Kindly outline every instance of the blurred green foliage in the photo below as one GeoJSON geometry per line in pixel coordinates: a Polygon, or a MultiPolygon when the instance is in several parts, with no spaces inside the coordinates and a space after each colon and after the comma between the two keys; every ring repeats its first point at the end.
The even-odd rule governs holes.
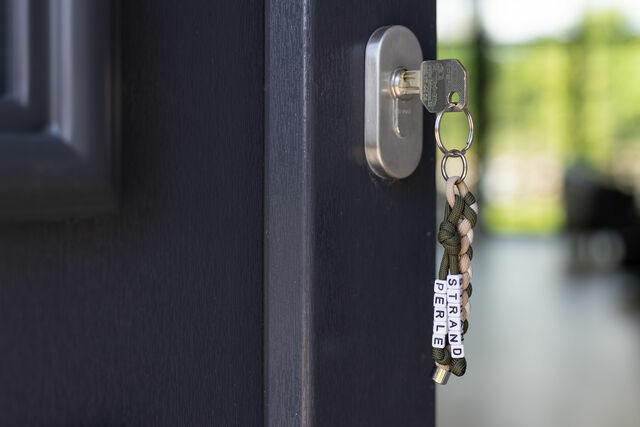
{"type": "MultiPolygon", "coordinates": [[[[497,45],[484,42],[480,33],[477,39],[464,44],[440,44],[438,58],[459,58],[470,71],[470,109],[482,117],[480,138],[474,147],[481,156],[475,167],[483,178],[497,172],[491,169],[499,158],[510,158],[516,166],[511,174],[497,174],[503,178],[517,180],[520,192],[498,195],[488,193],[499,191],[501,187],[482,182],[485,225],[496,232],[554,232],[563,225],[562,177],[567,167],[579,160],[587,162],[605,176],[615,178],[621,171],[616,168],[618,156],[635,153],[640,145],[640,86],[640,39],[629,30],[622,15],[615,12],[588,13],[578,28],[567,39],[547,39],[520,45],[497,45]],[[542,159],[539,164],[552,166],[523,171],[530,158],[542,159]],[[550,176],[560,177],[532,192],[527,190],[536,184],[535,179],[548,180],[550,176]],[[521,177],[523,173],[540,175],[535,177],[521,177]]],[[[465,141],[467,129],[463,119],[460,125],[449,126],[445,138],[449,141],[465,141]]]]}

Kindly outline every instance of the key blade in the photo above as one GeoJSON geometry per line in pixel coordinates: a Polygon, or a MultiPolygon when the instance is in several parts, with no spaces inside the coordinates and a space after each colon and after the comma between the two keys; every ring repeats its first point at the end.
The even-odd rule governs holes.
{"type": "Polygon", "coordinates": [[[450,102],[449,98],[452,93],[457,93],[459,97],[459,101],[457,103],[456,110],[461,110],[467,106],[468,98],[468,73],[464,66],[456,59],[447,59],[443,60],[433,60],[421,62],[421,71],[422,83],[420,87],[420,96],[421,100],[429,112],[434,113],[440,112],[449,106],[450,102]]]}

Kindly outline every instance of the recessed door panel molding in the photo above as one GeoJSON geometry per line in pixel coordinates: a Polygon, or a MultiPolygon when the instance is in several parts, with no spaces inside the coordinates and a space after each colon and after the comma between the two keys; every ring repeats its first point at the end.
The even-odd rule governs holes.
{"type": "MultiPolygon", "coordinates": [[[[5,97],[7,85],[6,80],[6,36],[7,31],[0,31],[0,99],[5,97]]],[[[7,21],[6,10],[6,6],[7,0],[0,0],[0,24],[5,30],[7,21]]]]}
{"type": "Polygon", "coordinates": [[[5,30],[0,40],[0,160],[0,220],[54,219],[84,217],[114,212],[117,205],[119,119],[119,83],[116,14],[117,3],[110,0],[0,0],[0,23],[5,30]]]}

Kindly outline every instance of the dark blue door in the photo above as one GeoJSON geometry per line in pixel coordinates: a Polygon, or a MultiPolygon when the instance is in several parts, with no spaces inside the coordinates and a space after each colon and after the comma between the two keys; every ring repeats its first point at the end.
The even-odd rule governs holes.
{"type": "Polygon", "coordinates": [[[0,218],[0,425],[311,425],[380,426],[434,425],[434,392],[430,376],[430,281],[434,274],[433,141],[426,141],[422,162],[414,176],[400,182],[381,181],[367,167],[363,149],[363,98],[364,48],[371,33],[380,26],[400,23],[415,31],[428,58],[435,57],[435,0],[212,1],[0,0],[0,218]]]}

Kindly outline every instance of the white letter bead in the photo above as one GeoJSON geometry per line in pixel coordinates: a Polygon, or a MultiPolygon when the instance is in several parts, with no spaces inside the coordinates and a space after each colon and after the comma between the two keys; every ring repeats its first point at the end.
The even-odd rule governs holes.
{"type": "Polygon", "coordinates": [[[434,307],[445,307],[446,305],[446,295],[444,294],[435,293],[434,296],[433,303],[434,307]]]}
{"type": "Polygon", "coordinates": [[[443,335],[446,334],[447,330],[447,325],[446,321],[434,321],[433,326],[433,334],[439,335],[443,335]]]}
{"type": "Polygon", "coordinates": [[[447,300],[448,304],[461,304],[462,296],[462,289],[450,289],[447,293],[447,300]]]}
{"type": "Polygon", "coordinates": [[[449,331],[453,331],[460,332],[463,330],[463,322],[461,318],[451,317],[449,318],[448,319],[448,327],[449,331]]]}
{"type": "Polygon", "coordinates": [[[454,345],[458,345],[462,344],[462,333],[460,332],[453,331],[449,331],[448,338],[449,336],[449,342],[453,348],[454,345]]]}
{"type": "Polygon", "coordinates": [[[451,345],[451,350],[450,348],[452,358],[461,359],[459,358],[464,358],[465,355],[464,350],[464,346],[465,345],[462,344],[458,345],[451,345]]]}
{"type": "Polygon", "coordinates": [[[449,305],[447,308],[447,313],[449,317],[461,318],[461,305],[449,305]]]}
{"type": "Polygon", "coordinates": [[[448,289],[462,289],[462,275],[458,274],[459,275],[448,275],[447,277],[448,289]]]}
{"type": "Polygon", "coordinates": [[[442,335],[438,334],[433,334],[432,337],[432,347],[437,348],[444,348],[445,346],[445,336],[443,333],[442,335]]]}
{"type": "Polygon", "coordinates": [[[446,280],[435,280],[434,283],[434,292],[437,293],[446,293],[447,291],[447,284],[446,280]]]}
{"type": "Polygon", "coordinates": [[[444,307],[437,307],[435,308],[434,309],[434,321],[446,321],[447,319],[446,308],[444,307]]]}

